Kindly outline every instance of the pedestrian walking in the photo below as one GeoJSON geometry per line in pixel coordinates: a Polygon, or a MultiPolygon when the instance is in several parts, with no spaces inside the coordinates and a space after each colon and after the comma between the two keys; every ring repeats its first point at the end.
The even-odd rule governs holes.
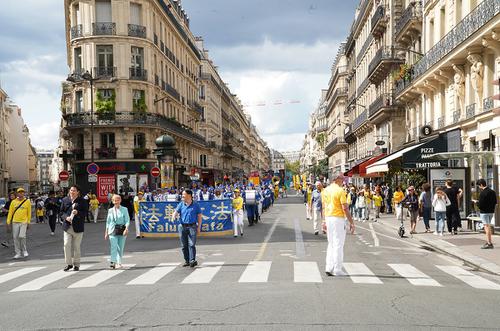
{"type": "Polygon", "coordinates": [[[28,257],[27,244],[27,231],[29,230],[31,221],[31,204],[29,199],[25,198],[25,190],[22,188],[17,188],[17,198],[11,201],[9,208],[9,212],[7,216],[7,231],[12,233],[14,244],[15,254],[14,259],[19,259],[22,257],[28,257]]]}
{"type": "Polygon", "coordinates": [[[441,187],[437,187],[432,202],[432,206],[434,207],[436,223],[436,230],[433,235],[438,235],[443,236],[444,228],[444,223],[446,216],[446,209],[451,203],[449,199],[441,187]]]}
{"type": "Polygon", "coordinates": [[[238,229],[240,234],[242,237],[243,235],[243,229],[244,225],[243,218],[243,206],[244,202],[243,199],[240,194],[240,190],[235,188],[234,192],[235,196],[233,200],[232,199],[233,215],[234,237],[238,237],[238,229]]]}
{"type": "Polygon", "coordinates": [[[429,183],[424,183],[422,186],[422,191],[419,197],[419,211],[422,216],[424,224],[426,229],[425,233],[431,232],[430,227],[430,221],[432,210],[432,198],[431,187],[429,183]]]}
{"type": "Polygon", "coordinates": [[[370,217],[370,210],[372,206],[372,199],[373,195],[368,184],[365,184],[364,187],[363,192],[365,200],[364,216],[364,220],[368,221],[370,217]]]}
{"type": "Polygon", "coordinates": [[[96,195],[94,194],[93,193],[90,197],[89,205],[90,211],[91,216],[94,223],[97,223],[98,216],[99,210],[99,200],[98,200],[96,195]]]}
{"type": "Polygon", "coordinates": [[[49,192],[49,196],[45,201],[45,207],[49,225],[52,237],[55,233],[55,231],[58,213],[59,213],[59,208],[57,198],[56,199],[55,194],[54,190],[49,192]]]}
{"type": "Polygon", "coordinates": [[[404,192],[402,190],[401,186],[397,186],[395,191],[393,195],[392,201],[394,205],[394,209],[396,210],[396,219],[400,222],[403,218],[403,207],[401,203],[405,196],[404,192]]]}
{"type": "Polygon", "coordinates": [[[182,194],[183,201],[180,202],[172,216],[172,222],[179,217],[179,227],[178,225],[179,232],[183,255],[185,262],[183,265],[184,267],[189,266],[193,268],[198,264],[196,260],[196,243],[197,235],[201,232],[202,214],[199,204],[193,200],[193,191],[189,189],[185,189],[182,194]]]}
{"type": "Polygon", "coordinates": [[[70,187],[69,195],[62,200],[61,210],[63,222],[64,238],[64,251],[66,266],[63,270],[68,271],[72,269],[75,271],[79,271],[81,254],[81,243],[84,231],[84,225],[87,214],[87,203],[80,195],[80,190],[78,186],[74,185],[70,187]]]}
{"type": "Polygon", "coordinates": [[[453,180],[449,179],[445,183],[446,187],[444,191],[448,197],[451,203],[447,208],[446,214],[448,231],[451,234],[458,234],[458,228],[461,228],[461,218],[459,208],[459,202],[463,194],[463,190],[455,186],[453,180]]]}
{"type": "Polygon", "coordinates": [[[381,207],[382,209],[383,203],[383,198],[380,191],[376,191],[372,198],[374,204],[375,214],[374,222],[377,222],[380,217],[381,207]]]}
{"type": "Polygon", "coordinates": [[[109,239],[110,247],[110,269],[118,269],[122,268],[122,263],[125,244],[130,222],[130,218],[128,209],[120,205],[122,200],[120,195],[115,194],[112,198],[113,207],[108,210],[106,222],[106,227],[104,237],[105,241],[109,239]]]}
{"type": "Polygon", "coordinates": [[[342,271],[343,264],[343,252],[346,233],[346,217],[349,222],[351,235],[355,229],[354,223],[349,211],[346,194],[342,186],[344,179],[344,175],[340,174],[334,177],[334,182],[322,191],[322,198],[323,208],[325,219],[323,226],[327,233],[328,246],[327,247],[325,272],[329,276],[341,276],[346,274],[342,271]]]}
{"type": "Polygon", "coordinates": [[[304,202],[306,209],[306,220],[310,220],[312,219],[311,210],[311,202],[312,198],[313,186],[312,185],[308,185],[304,192],[304,202]]]}
{"type": "MultiPolygon", "coordinates": [[[[4,206],[2,211],[7,215],[8,215],[11,203],[17,198],[16,195],[16,193],[12,192],[10,192],[9,195],[9,199],[4,206]]],[[[11,235],[8,230],[8,227],[6,227],[3,235],[4,237],[1,244],[4,248],[7,248],[11,245],[9,244],[11,235]]]]}
{"type": "Polygon", "coordinates": [[[36,211],[35,213],[36,219],[36,223],[45,223],[45,217],[44,202],[41,196],[35,200],[36,211]]]}
{"type": "Polygon", "coordinates": [[[365,213],[366,209],[365,196],[363,191],[362,189],[358,192],[356,200],[356,205],[357,215],[354,217],[357,217],[357,220],[360,221],[365,222],[365,213]]]}
{"type": "Polygon", "coordinates": [[[498,203],[497,196],[496,192],[487,186],[485,179],[480,179],[476,182],[481,191],[479,198],[477,202],[479,208],[480,214],[480,218],[484,226],[486,237],[487,242],[480,248],[485,249],[493,249],[494,247],[492,241],[492,229],[494,226],[494,215],[497,203],[498,203]]]}
{"type": "Polygon", "coordinates": [[[349,210],[354,219],[358,218],[357,217],[357,210],[356,206],[357,198],[358,195],[357,195],[355,186],[351,186],[347,195],[347,202],[349,206],[349,210]]]}
{"type": "Polygon", "coordinates": [[[322,222],[323,217],[322,216],[322,211],[321,192],[323,188],[322,183],[318,180],[315,184],[315,188],[312,193],[311,196],[311,212],[313,220],[313,230],[315,235],[318,235],[319,233],[322,222]]]}
{"type": "Polygon", "coordinates": [[[409,186],[411,187],[408,187],[408,193],[405,197],[401,202],[401,204],[407,208],[410,214],[410,225],[411,223],[410,231],[411,235],[416,233],[416,223],[418,218],[418,214],[419,206],[418,197],[413,186],[409,186]]]}
{"type": "Polygon", "coordinates": [[[135,227],[136,239],[140,239],[141,237],[140,224],[140,203],[146,201],[144,198],[144,192],[140,191],[139,191],[137,196],[135,197],[134,198],[134,221],[135,227]]]}

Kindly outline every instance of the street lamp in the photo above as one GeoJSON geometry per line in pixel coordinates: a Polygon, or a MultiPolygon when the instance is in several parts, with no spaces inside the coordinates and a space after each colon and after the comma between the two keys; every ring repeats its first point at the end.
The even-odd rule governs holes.
{"type": "Polygon", "coordinates": [[[177,154],[177,150],[175,147],[176,143],[173,137],[165,134],[159,137],[154,141],[157,147],[154,151],[154,155],[157,156],[159,168],[161,169],[160,187],[161,189],[164,183],[165,187],[174,186],[175,184],[175,164],[174,164],[177,154]]]}

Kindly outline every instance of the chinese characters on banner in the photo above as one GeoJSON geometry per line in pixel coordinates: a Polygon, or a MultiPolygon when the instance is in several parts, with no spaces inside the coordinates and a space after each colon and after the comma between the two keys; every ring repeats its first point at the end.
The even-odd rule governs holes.
{"type": "MultiPolygon", "coordinates": [[[[140,202],[140,217],[141,221],[140,230],[145,237],[161,237],[178,236],[178,221],[171,222],[172,216],[178,204],[177,202],[140,202]]],[[[220,236],[233,234],[232,211],[232,206],[230,198],[223,200],[218,200],[202,201],[198,202],[202,211],[202,219],[201,236],[220,236]]]]}
{"type": "Polygon", "coordinates": [[[98,199],[100,203],[104,203],[108,202],[108,193],[109,193],[116,190],[115,183],[115,175],[110,175],[100,174],[98,175],[97,184],[97,191],[98,199]]]}

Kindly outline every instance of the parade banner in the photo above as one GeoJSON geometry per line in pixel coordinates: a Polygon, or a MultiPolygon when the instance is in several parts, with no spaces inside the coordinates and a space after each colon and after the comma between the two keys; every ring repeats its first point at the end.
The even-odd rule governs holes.
{"type": "MultiPolygon", "coordinates": [[[[180,203],[176,202],[141,202],[139,207],[141,224],[140,225],[141,236],[150,237],[178,237],[178,220],[172,222],[171,219],[176,207],[180,203]]],[[[233,234],[232,211],[232,203],[231,199],[226,199],[222,200],[198,201],[202,212],[202,223],[200,236],[221,236],[233,234]]]]}

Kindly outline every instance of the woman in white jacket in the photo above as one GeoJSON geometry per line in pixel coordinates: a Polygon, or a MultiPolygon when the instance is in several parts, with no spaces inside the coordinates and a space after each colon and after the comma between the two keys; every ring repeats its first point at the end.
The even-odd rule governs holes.
{"type": "Polygon", "coordinates": [[[438,235],[443,236],[444,226],[444,221],[446,217],[446,207],[450,205],[451,203],[445,192],[439,187],[437,187],[433,198],[432,205],[434,207],[436,223],[436,230],[433,235],[438,235]]]}
{"type": "Polygon", "coordinates": [[[366,206],[365,197],[362,189],[358,193],[358,195],[356,201],[356,210],[358,211],[356,219],[359,221],[365,221],[365,212],[366,206]]]}

